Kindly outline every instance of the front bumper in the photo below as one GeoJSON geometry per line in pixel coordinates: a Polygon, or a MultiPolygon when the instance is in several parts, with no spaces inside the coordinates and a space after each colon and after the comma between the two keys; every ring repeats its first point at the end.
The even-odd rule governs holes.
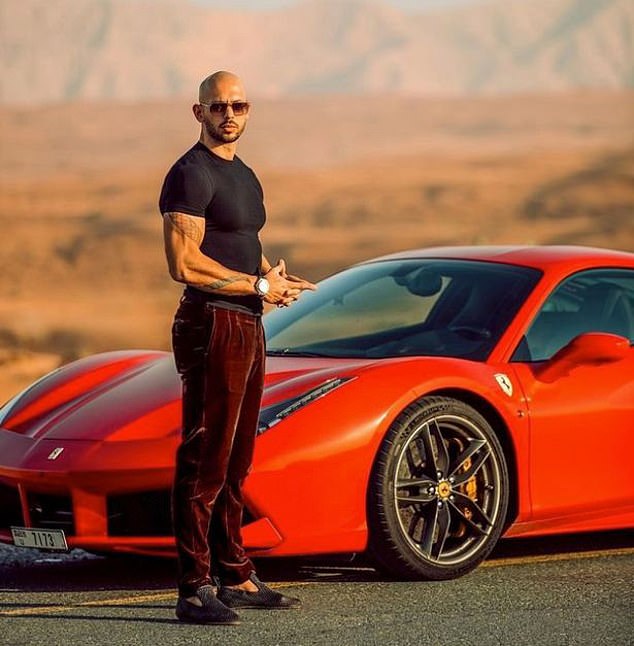
{"type": "MultiPolygon", "coordinates": [[[[37,440],[0,429],[0,542],[12,543],[11,526],[63,530],[70,548],[78,547],[91,551],[130,552],[162,556],[174,556],[175,551],[171,519],[171,493],[173,466],[169,460],[174,454],[176,443],[173,439],[132,442],[106,442],[37,440]],[[64,449],[56,458],[50,459],[60,448],[64,449]]],[[[242,533],[245,547],[251,551],[265,552],[282,542],[282,537],[267,518],[256,518],[245,509],[242,533]]]]}

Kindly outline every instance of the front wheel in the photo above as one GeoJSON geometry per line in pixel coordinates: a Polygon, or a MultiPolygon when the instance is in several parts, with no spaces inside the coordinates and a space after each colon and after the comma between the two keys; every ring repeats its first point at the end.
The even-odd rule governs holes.
{"type": "Polygon", "coordinates": [[[404,410],[394,422],[383,441],[374,465],[368,497],[369,551],[378,567],[392,575],[408,578],[438,580],[456,578],[474,569],[492,550],[503,529],[509,494],[509,478],[502,448],[491,426],[481,414],[463,402],[449,397],[424,397],[404,410]]]}

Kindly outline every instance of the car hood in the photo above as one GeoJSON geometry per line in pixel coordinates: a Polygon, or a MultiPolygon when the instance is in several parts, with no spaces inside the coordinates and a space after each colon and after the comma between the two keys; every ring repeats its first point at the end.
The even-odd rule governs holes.
{"type": "Polygon", "coordinates": [[[375,363],[377,360],[359,360],[343,359],[284,357],[268,357],[267,362],[265,388],[262,403],[263,407],[291,397],[303,391],[308,390],[330,379],[337,377],[355,375],[364,368],[375,363]]]}
{"type": "Polygon", "coordinates": [[[49,374],[8,403],[0,412],[0,423],[2,428],[35,438],[74,440],[134,439],[164,435],[170,425],[176,431],[180,417],[179,387],[171,355],[163,352],[134,352],[130,351],[98,355],[77,361],[49,374]]]}
{"type": "MultiPolygon", "coordinates": [[[[148,353],[128,352],[99,355],[78,361],[48,375],[0,409],[0,424],[3,428],[35,439],[104,441],[121,441],[158,439],[181,432],[181,385],[171,354],[160,352],[148,353]]],[[[268,357],[263,406],[267,406],[300,394],[334,377],[354,374],[373,361],[309,358],[288,358],[268,357]]]]}

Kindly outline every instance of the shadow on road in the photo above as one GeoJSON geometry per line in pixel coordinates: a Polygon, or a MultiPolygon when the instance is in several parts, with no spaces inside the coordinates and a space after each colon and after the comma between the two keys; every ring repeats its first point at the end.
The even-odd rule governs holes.
{"type": "MultiPolygon", "coordinates": [[[[0,591],[35,591],[140,590],[170,591],[175,590],[176,560],[131,556],[96,556],[76,549],[69,554],[48,553],[0,545],[0,591]]],[[[374,582],[391,580],[385,574],[377,572],[362,556],[331,556],[318,558],[291,558],[261,559],[256,562],[259,573],[264,580],[279,582],[374,582]]],[[[634,532],[628,531],[608,532],[522,539],[502,540],[488,559],[490,565],[494,565],[496,560],[559,554],[579,553],[597,550],[608,550],[634,546],[634,532]]]]}

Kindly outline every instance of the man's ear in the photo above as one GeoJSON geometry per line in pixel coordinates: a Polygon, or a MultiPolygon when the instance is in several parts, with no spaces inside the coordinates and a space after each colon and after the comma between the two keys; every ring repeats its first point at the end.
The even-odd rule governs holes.
{"type": "Polygon", "coordinates": [[[204,107],[199,104],[194,104],[192,107],[192,111],[197,121],[201,123],[203,122],[203,111],[204,107]]]}

